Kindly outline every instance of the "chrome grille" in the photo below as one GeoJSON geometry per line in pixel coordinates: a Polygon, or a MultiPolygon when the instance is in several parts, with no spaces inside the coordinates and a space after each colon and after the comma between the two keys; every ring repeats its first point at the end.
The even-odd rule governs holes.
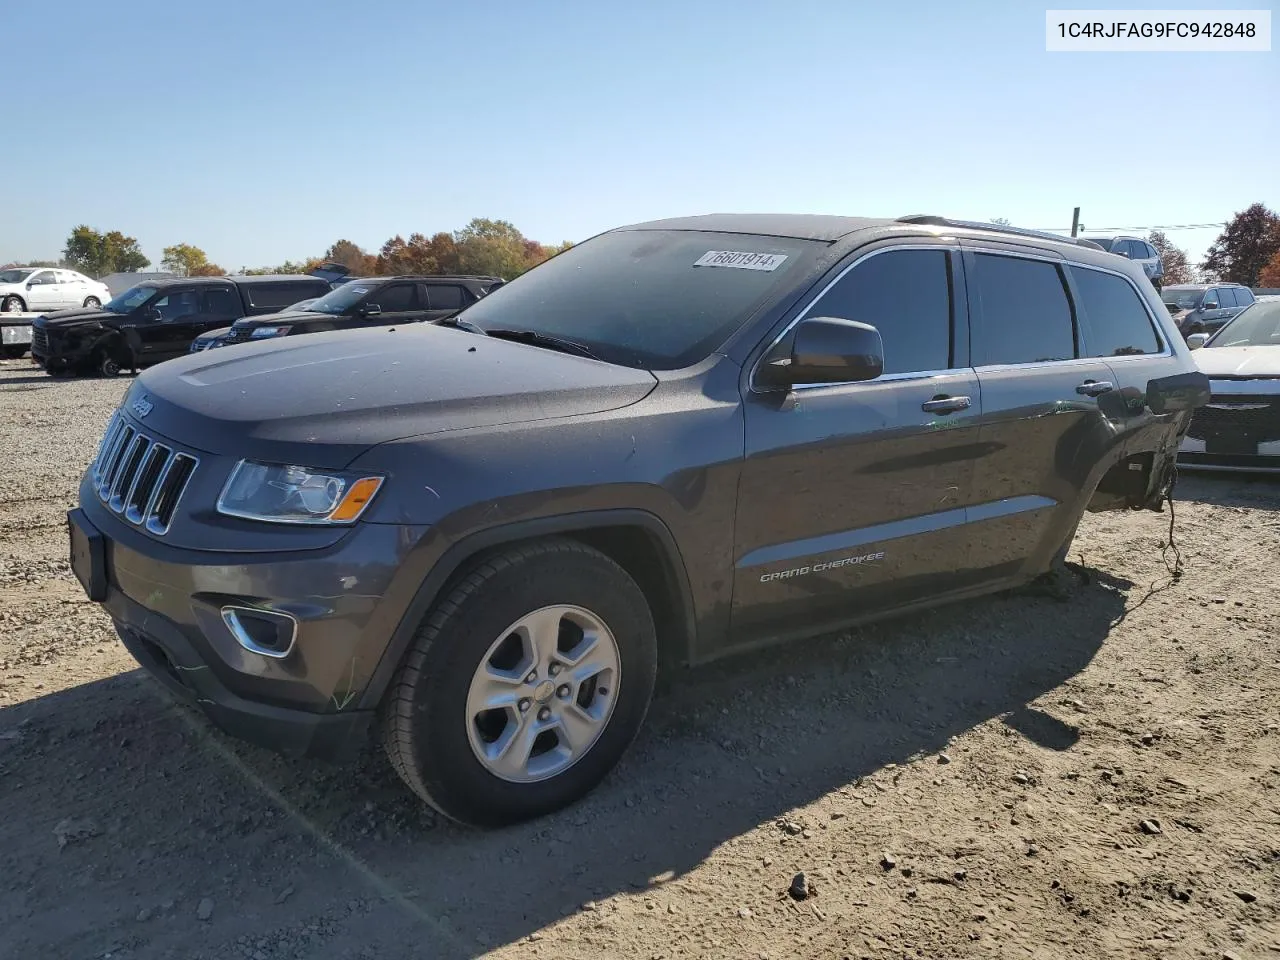
{"type": "Polygon", "coordinates": [[[108,425],[91,470],[91,477],[98,496],[110,510],[123,516],[125,520],[158,536],[167,533],[181,496],[198,464],[197,458],[176,451],[133,427],[117,414],[108,425]]]}

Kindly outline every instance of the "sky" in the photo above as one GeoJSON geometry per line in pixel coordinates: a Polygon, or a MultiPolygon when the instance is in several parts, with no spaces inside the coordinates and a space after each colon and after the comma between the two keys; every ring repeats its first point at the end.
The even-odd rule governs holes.
{"type": "MultiPolygon", "coordinates": [[[[1087,229],[1223,222],[1255,201],[1280,208],[1280,53],[1047,53],[1044,4],[993,2],[754,2],[449,2],[174,3],[170,0],[64,0],[55,19],[38,4],[17,5],[4,16],[7,42],[3,70],[6,129],[0,163],[0,261],[56,257],[76,224],[134,235],[154,262],[165,245],[191,242],[228,270],[320,255],[331,242],[345,237],[374,252],[390,235],[457,230],[475,216],[505,219],[541,242],[579,241],[613,226],[666,216],[711,212],[764,211],[893,216],[922,212],[1041,228],[1069,227],[1075,205],[1087,229]]],[[[1197,260],[1218,230],[1169,232],[1197,260]]]]}

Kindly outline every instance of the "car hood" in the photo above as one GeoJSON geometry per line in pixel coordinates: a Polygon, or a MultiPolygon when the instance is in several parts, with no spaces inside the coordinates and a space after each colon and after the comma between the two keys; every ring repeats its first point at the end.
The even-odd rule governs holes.
{"type": "Polygon", "coordinates": [[[1194,351],[1192,355],[1201,371],[1210,377],[1226,377],[1245,378],[1249,377],[1270,378],[1280,378],[1280,347],[1274,346],[1236,347],[1207,347],[1194,351]]]}
{"type": "Polygon", "coordinates": [[[195,353],[153,367],[139,377],[125,398],[124,410],[146,410],[143,426],[185,445],[212,453],[338,469],[375,445],[397,439],[470,428],[491,427],[608,411],[640,401],[657,385],[652,373],[433,325],[415,324],[405,327],[329,332],[195,353]]]}
{"type": "Polygon", "coordinates": [[[91,309],[85,308],[48,313],[37,319],[43,326],[52,328],[65,329],[88,324],[100,324],[105,321],[121,319],[123,315],[99,309],[91,309]]]}

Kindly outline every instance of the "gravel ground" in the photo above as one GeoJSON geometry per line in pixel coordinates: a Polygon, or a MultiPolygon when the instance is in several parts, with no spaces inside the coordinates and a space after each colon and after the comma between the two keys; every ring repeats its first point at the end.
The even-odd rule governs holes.
{"type": "Polygon", "coordinates": [[[1280,486],[1265,480],[1183,477],[1175,527],[1187,574],[1173,583],[1160,556],[1168,514],[1110,514],[1086,518],[1073,551],[1085,569],[1066,602],[1035,595],[1003,596],[743,658],[681,677],[656,703],[646,730],[614,777],[578,807],[527,826],[482,834],[437,822],[396,780],[376,751],[349,767],[286,760],[219,736],[134,668],[102,614],[84,599],[66,564],[63,516],[103,426],[129,380],[51,380],[24,361],[0,365],[0,835],[0,956],[19,958],[454,958],[1057,957],[1280,958],[1280,679],[1275,561],[1280,543],[1280,486]]]}

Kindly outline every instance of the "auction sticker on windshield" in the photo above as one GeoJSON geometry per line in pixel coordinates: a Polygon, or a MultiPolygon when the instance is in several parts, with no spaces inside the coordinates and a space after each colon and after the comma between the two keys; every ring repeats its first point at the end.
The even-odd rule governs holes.
{"type": "Polygon", "coordinates": [[[694,266],[721,267],[766,271],[773,271],[787,259],[788,255],[732,251],[708,251],[695,262],[694,266]]]}

